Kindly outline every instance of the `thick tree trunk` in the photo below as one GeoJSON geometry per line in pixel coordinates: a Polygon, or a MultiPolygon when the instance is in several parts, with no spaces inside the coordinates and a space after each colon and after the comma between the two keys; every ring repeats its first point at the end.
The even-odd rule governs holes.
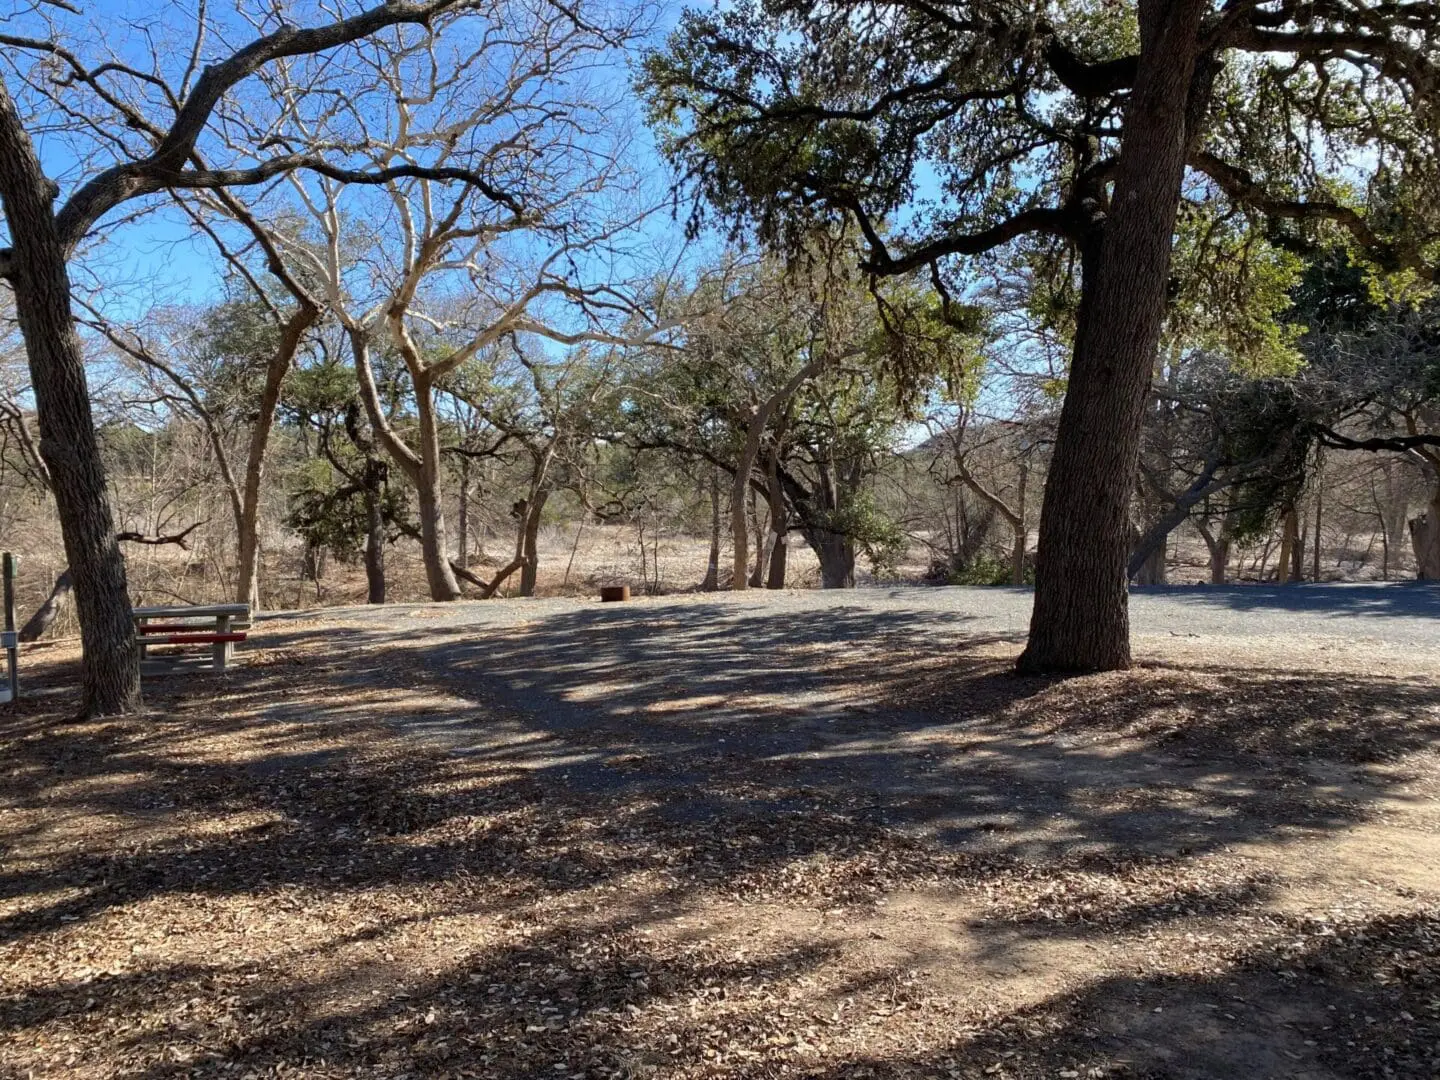
{"type": "Polygon", "coordinates": [[[39,640],[60,615],[63,611],[72,591],[72,583],[69,568],[61,573],[47,598],[19,631],[18,640],[23,643],[31,643],[39,640]]]}
{"type": "Polygon", "coordinates": [[[1432,496],[1425,513],[1409,521],[1409,528],[1412,545],[1417,564],[1417,577],[1422,580],[1440,580],[1440,488],[1432,496]]]}
{"type": "Polygon", "coordinates": [[[422,553],[431,600],[452,601],[460,599],[462,594],[450,563],[443,505],[443,468],[438,423],[434,406],[433,392],[428,379],[416,378],[415,386],[420,454],[420,468],[416,483],[422,553]]]}
{"type": "Polygon", "coordinates": [[[0,78],[0,198],[9,227],[14,267],[11,283],[28,358],[40,432],[40,453],[49,470],[75,595],[82,636],[82,711],[87,715],[111,715],[134,711],[140,704],[139,664],[124,562],[115,534],[103,466],[90,404],[82,350],[72,315],[66,253],[52,210],[55,185],[45,176],[9,94],[0,78]]]}
{"type": "Polygon", "coordinates": [[[855,548],[851,537],[827,531],[817,531],[806,537],[820,562],[821,586],[826,589],[853,588],[855,584],[854,568],[855,560],[855,548]]]}
{"type": "Polygon", "coordinates": [[[1130,535],[1128,509],[1136,472],[1143,411],[1166,307],[1171,249],[1187,147],[1187,109],[1205,0],[1140,0],[1141,53],[1134,88],[1126,106],[1120,156],[1109,214],[1101,236],[1084,242],[1082,292],[1074,356],[1042,508],[1035,599],[1028,644],[1017,665],[1023,672],[1125,669],[1131,662],[1125,568],[1130,535]]]}
{"type": "Polygon", "coordinates": [[[1167,565],[1166,538],[1162,537],[1158,545],[1152,546],[1142,562],[1136,568],[1132,560],[1130,567],[1133,571],[1132,576],[1136,584],[1146,586],[1163,585],[1167,583],[1167,565]]]}
{"type": "Polygon", "coordinates": [[[258,519],[265,460],[283,383],[305,334],[318,318],[319,310],[311,304],[301,304],[285,323],[275,354],[269,359],[257,415],[251,433],[238,529],[238,562],[236,602],[249,604],[253,613],[260,610],[259,572],[260,550],[258,531],[258,519]]]}

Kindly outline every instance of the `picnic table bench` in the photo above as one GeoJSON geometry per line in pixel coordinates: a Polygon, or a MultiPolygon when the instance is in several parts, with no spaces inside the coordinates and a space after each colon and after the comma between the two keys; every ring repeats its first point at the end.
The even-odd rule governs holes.
{"type": "Polygon", "coordinates": [[[192,667],[224,672],[233,654],[234,643],[245,640],[250,623],[249,604],[167,605],[139,607],[133,610],[143,669],[146,665],[153,671],[169,671],[192,667]],[[209,660],[202,661],[190,654],[150,655],[150,649],[156,646],[176,646],[210,644],[209,660]]]}

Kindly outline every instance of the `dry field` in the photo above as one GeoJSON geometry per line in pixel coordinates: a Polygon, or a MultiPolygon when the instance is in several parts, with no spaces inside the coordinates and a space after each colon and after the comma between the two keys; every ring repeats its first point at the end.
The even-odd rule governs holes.
{"type": "Polygon", "coordinates": [[[760,641],[765,624],[638,609],[622,648],[612,623],[532,617],[519,604],[508,625],[464,626],[418,608],[394,624],[315,618],[264,624],[232,674],[154,681],[146,716],[92,724],[68,721],[75,654],[63,643],[27,656],[28,698],[0,715],[0,1077],[703,1078],[1431,1077],[1440,1074],[1440,663],[1433,653],[1253,639],[1226,645],[1147,637],[1137,671],[1058,681],[1008,675],[1016,641],[921,626],[910,632],[836,623],[824,637],[789,621],[760,641]],[[747,659],[701,669],[690,653],[725,639],[747,659]]]}

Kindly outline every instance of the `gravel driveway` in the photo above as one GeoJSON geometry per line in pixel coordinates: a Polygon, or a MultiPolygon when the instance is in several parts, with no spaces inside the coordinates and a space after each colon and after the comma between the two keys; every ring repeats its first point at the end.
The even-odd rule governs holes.
{"type": "MultiPolygon", "coordinates": [[[[678,609],[711,609],[738,624],[805,613],[867,615],[887,625],[914,615],[923,623],[944,622],[950,628],[983,635],[1023,634],[1028,626],[1032,597],[1029,589],[901,586],[829,591],[816,590],[752,591],[745,593],[681,594],[657,598],[637,598],[626,605],[600,605],[597,601],[562,598],[457,603],[448,605],[398,605],[326,610],[327,620],[400,629],[473,626],[498,629],[586,611],[624,626],[678,609]]],[[[1132,629],[1138,634],[1226,637],[1336,638],[1417,646],[1440,646],[1440,584],[1400,582],[1282,586],[1182,586],[1135,589],[1131,596],[1132,629]]],[[[269,616],[278,620],[321,613],[307,612],[269,616]]],[[[836,625],[837,634],[848,620],[836,625]]]]}
{"type": "MultiPolygon", "coordinates": [[[[884,587],[849,590],[689,594],[612,604],[561,598],[335,609],[266,618],[263,640],[273,646],[314,638],[316,621],[345,663],[358,698],[380,677],[406,689],[429,685],[441,694],[433,710],[396,709],[393,718],[418,734],[439,737],[473,753],[514,758],[520,768],[545,770],[569,788],[599,792],[627,789],[671,790],[716,781],[738,767],[782,769],[784,783],[857,792],[886,820],[917,819],[973,837],[991,818],[975,806],[1012,802],[1011,784],[1023,774],[1028,809],[1013,822],[1017,832],[1039,828],[1069,809],[1069,789],[1092,771],[1095,783],[1173,781],[1190,784],[1220,768],[1257,799],[1266,798],[1268,765],[1182,761],[1158,747],[1131,754],[1124,768],[1057,738],[1015,743],[1006,715],[1049,683],[1008,677],[1008,661],[1024,638],[1032,599],[1028,589],[884,587]],[[956,778],[924,757],[918,742],[943,729],[971,741],[993,719],[1010,762],[976,787],[980,796],[964,814],[953,814],[956,778]],[[928,666],[941,684],[932,695],[907,673],[928,666]]],[[[1293,647],[1319,649],[1355,672],[1371,670],[1370,656],[1429,662],[1440,635],[1440,590],[1427,584],[1145,589],[1132,596],[1133,626],[1141,656],[1192,665],[1191,677],[1228,679],[1227,686],[1166,691],[1169,708],[1203,708],[1214,715],[1212,696],[1259,701],[1260,712],[1274,714],[1284,705],[1250,669],[1293,647]]],[[[1272,688],[1303,713],[1333,714],[1363,700],[1366,710],[1427,712],[1436,688],[1335,678],[1319,672],[1292,671],[1272,688]]],[[[1180,822],[1149,813],[1089,823],[1088,831],[1125,844],[1171,843],[1180,822]]],[[[1102,680],[1079,695],[1110,695],[1121,710],[1139,690],[1102,680]]],[[[282,707],[276,718],[299,718],[308,704],[282,707]]],[[[1213,827],[1211,842],[1234,837],[1228,829],[1213,827]]],[[[714,810],[697,802],[689,808],[702,816],[714,810]]]]}

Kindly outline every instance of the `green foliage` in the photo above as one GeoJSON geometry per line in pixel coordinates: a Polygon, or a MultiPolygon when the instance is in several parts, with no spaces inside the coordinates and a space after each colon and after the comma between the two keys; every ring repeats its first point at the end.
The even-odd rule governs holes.
{"type": "Polygon", "coordinates": [[[872,493],[863,490],[845,501],[841,507],[818,515],[817,525],[823,529],[848,537],[855,545],[856,549],[869,559],[874,573],[878,576],[893,575],[910,544],[902,529],[880,509],[872,493]]]}
{"type": "Polygon", "coordinates": [[[980,305],[954,302],[936,295],[933,289],[911,280],[899,279],[875,287],[878,316],[868,351],[885,368],[896,389],[898,403],[907,419],[914,419],[929,387],[939,382],[948,400],[962,406],[972,406],[979,391],[985,348],[991,337],[989,311],[980,305]]]}
{"type": "Polygon", "coordinates": [[[206,311],[195,326],[193,347],[196,354],[197,380],[208,409],[215,415],[249,420],[259,396],[267,365],[278,349],[280,329],[271,312],[256,299],[226,301],[206,311]]]}
{"type": "MultiPolygon", "coordinates": [[[[987,553],[980,553],[973,557],[967,564],[949,569],[946,579],[946,584],[969,586],[1007,586],[1013,584],[1013,569],[1009,562],[987,553]]],[[[1033,564],[1027,564],[1024,571],[1024,583],[1034,584],[1034,573],[1033,564]]]]}
{"type": "MultiPolygon", "coordinates": [[[[696,196],[693,226],[706,214],[793,256],[821,234],[857,226],[865,245],[861,268],[880,277],[907,277],[922,266],[940,288],[962,297],[982,279],[1004,282],[1007,315],[1022,311],[1045,351],[1073,341],[1083,252],[1094,258],[1123,139],[1127,98],[1139,44],[1135,4],[1058,0],[1035,6],[984,3],[944,6],[859,0],[820,5],[791,0],[742,0],[719,11],[687,11],[664,48],[646,57],[640,83],[665,152],[684,170],[696,196]]],[[[1377,9],[1367,5],[1240,6],[1205,31],[1213,81],[1192,86],[1198,124],[1176,245],[1168,344],[1171,357],[1198,348],[1226,355],[1237,371],[1272,376],[1296,371],[1304,314],[1287,315],[1308,258],[1344,242],[1388,276],[1422,273],[1440,257],[1440,114],[1440,6],[1377,9]],[[1316,45],[1330,37],[1348,44],[1344,51],[1316,45]]]]}
{"type": "Polygon", "coordinates": [[[1314,434],[1313,414],[1292,380],[1276,378],[1244,381],[1226,400],[1225,455],[1234,462],[1264,462],[1262,466],[1235,485],[1229,496],[1236,513],[1232,535],[1241,545],[1269,533],[1283,509],[1294,502],[1303,487],[1314,434]]]}
{"type": "MultiPolygon", "coordinates": [[[[327,461],[312,458],[301,470],[297,488],[292,491],[290,510],[285,519],[286,526],[303,538],[309,546],[326,548],[342,561],[353,562],[363,551],[369,525],[365,493],[359,484],[347,481],[327,461]]],[[[387,522],[408,521],[408,508],[402,493],[387,486],[381,491],[381,513],[387,522]]]]}
{"type": "Polygon", "coordinates": [[[1306,266],[1297,254],[1268,243],[1245,219],[1221,212],[1213,205],[1199,205],[1181,214],[1171,266],[1175,285],[1166,331],[1173,348],[1198,349],[1226,357],[1233,368],[1253,376],[1291,375],[1302,360],[1297,345],[1305,327],[1286,317],[1306,266]]]}

